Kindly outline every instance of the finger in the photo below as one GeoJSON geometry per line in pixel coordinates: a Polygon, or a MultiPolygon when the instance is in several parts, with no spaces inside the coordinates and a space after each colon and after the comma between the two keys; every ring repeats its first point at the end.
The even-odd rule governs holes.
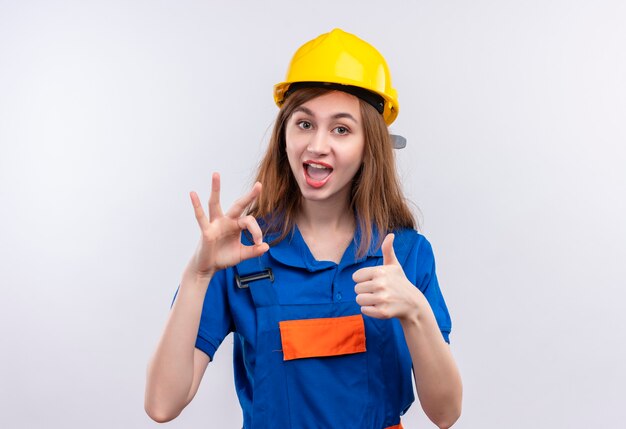
{"type": "Polygon", "coordinates": [[[369,293],[361,293],[356,296],[356,302],[361,306],[374,306],[379,303],[379,300],[375,294],[369,293]]]}
{"type": "Polygon", "coordinates": [[[260,195],[262,188],[261,182],[256,182],[248,193],[236,201],[227,212],[226,215],[232,218],[236,218],[242,215],[245,209],[260,195]]]}
{"type": "Polygon", "coordinates": [[[266,243],[260,243],[262,244],[251,246],[241,246],[240,257],[241,261],[260,256],[269,250],[269,245],[266,243]]]}
{"type": "Polygon", "coordinates": [[[222,211],[220,203],[220,192],[221,186],[220,177],[219,173],[216,172],[212,174],[212,178],[211,193],[209,201],[209,216],[210,222],[222,216],[222,211]]]}
{"type": "Polygon", "coordinates": [[[237,225],[243,230],[244,229],[248,230],[252,236],[253,242],[257,245],[261,244],[263,240],[262,231],[257,221],[253,216],[249,215],[249,216],[240,217],[237,221],[237,225]]]}
{"type": "Polygon", "coordinates": [[[356,294],[360,294],[371,293],[377,292],[380,288],[378,284],[376,282],[372,281],[364,281],[366,282],[361,282],[356,284],[354,289],[356,294]]]}
{"type": "Polygon", "coordinates": [[[375,266],[371,267],[362,268],[353,273],[352,279],[355,283],[359,283],[371,280],[383,273],[382,266],[375,266]]]}
{"type": "Polygon", "coordinates": [[[385,238],[382,244],[381,248],[383,255],[383,265],[399,264],[393,248],[393,243],[395,236],[390,233],[385,238]]]}
{"type": "Polygon", "coordinates": [[[202,205],[198,196],[196,192],[192,191],[191,190],[190,195],[191,201],[194,208],[194,213],[197,221],[201,229],[206,229],[209,225],[209,221],[206,216],[202,208],[202,205]]]}
{"type": "Polygon", "coordinates": [[[385,319],[389,318],[386,314],[377,307],[375,306],[361,306],[361,311],[364,315],[378,319],[385,319]]]}

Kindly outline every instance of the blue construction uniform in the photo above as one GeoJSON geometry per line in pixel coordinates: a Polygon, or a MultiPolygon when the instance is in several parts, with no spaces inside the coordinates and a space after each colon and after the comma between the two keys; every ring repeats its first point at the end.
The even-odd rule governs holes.
{"type": "MultiPolygon", "coordinates": [[[[338,428],[380,429],[400,427],[400,418],[414,400],[412,385],[412,362],[400,323],[397,319],[381,320],[361,315],[360,307],[355,300],[353,273],[361,268],[382,264],[382,251],[372,247],[363,258],[356,258],[357,245],[353,240],[338,263],[315,260],[297,228],[262,256],[216,273],[212,279],[206,294],[196,343],[196,347],[212,357],[228,332],[234,332],[234,370],[236,390],[243,412],[243,429],[293,429],[338,428]],[[363,319],[366,351],[330,356],[285,359],[279,324],[284,321],[308,319],[330,320],[348,318],[363,319]],[[237,287],[236,276],[244,276],[270,268],[274,279],[253,280],[244,288],[237,287]]],[[[395,230],[394,251],[408,279],[420,289],[430,303],[443,336],[448,343],[451,326],[450,317],[436,278],[433,253],[429,242],[413,229],[395,230]]],[[[246,244],[251,244],[244,234],[241,240],[246,244]]],[[[269,242],[274,238],[267,235],[264,240],[269,242]]]]}

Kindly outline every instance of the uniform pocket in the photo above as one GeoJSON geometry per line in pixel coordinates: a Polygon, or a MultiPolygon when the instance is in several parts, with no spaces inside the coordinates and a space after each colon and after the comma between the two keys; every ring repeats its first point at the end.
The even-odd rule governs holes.
{"type": "Polygon", "coordinates": [[[290,429],[311,429],[332,428],[353,429],[374,428],[371,419],[368,364],[366,352],[348,354],[297,359],[283,361],[286,377],[290,415],[290,429]]]}
{"type": "Polygon", "coordinates": [[[366,346],[364,322],[362,315],[325,318],[293,320],[279,322],[284,361],[304,358],[337,356],[365,352],[366,346]]]}

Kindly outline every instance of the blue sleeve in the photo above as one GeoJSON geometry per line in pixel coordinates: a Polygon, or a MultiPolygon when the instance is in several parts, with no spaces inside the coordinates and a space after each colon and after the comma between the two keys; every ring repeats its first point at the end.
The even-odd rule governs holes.
{"type": "Polygon", "coordinates": [[[430,243],[422,235],[417,235],[417,241],[410,252],[405,267],[405,272],[410,279],[414,280],[414,283],[424,295],[429,303],[435,316],[437,323],[445,341],[449,343],[449,337],[451,330],[451,318],[438,282],[436,274],[434,254],[430,243]],[[416,269],[414,273],[411,273],[412,269],[416,269]]]}
{"type": "Polygon", "coordinates": [[[204,300],[199,328],[195,344],[195,347],[199,349],[209,356],[213,362],[214,354],[224,339],[232,330],[233,323],[227,293],[227,283],[225,277],[225,269],[215,273],[209,284],[204,300]]]}

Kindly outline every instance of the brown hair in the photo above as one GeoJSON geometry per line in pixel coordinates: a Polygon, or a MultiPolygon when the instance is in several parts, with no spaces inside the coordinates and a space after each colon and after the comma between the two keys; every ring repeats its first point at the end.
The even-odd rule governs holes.
{"type": "MultiPolygon", "coordinates": [[[[359,99],[361,116],[363,122],[364,142],[363,163],[353,180],[349,203],[361,232],[361,237],[356,256],[361,257],[366,254],[372,243],[374,226],[379,232],[376,248],[380,245],[385,236],[389,231],[399,228],[416,228],[416,221],[404,198],[396,172],[395,163],[390,134],[382,116],[368,103],[359,99]]],[[[290,167],[286,151],[285,127],[295,108],[330,91],[323,88],[304,88],[296,91],[286,99],[278,114],[266,153],[259,165],[256,180],[263,184],[263,192],[250,208],[249,213],[258,219],[262,219],[261,226],[265,234],[279,233],[270,245],[283,240],[295,226],[295,218],[301,204],[301,194],[290,167]]]]}

